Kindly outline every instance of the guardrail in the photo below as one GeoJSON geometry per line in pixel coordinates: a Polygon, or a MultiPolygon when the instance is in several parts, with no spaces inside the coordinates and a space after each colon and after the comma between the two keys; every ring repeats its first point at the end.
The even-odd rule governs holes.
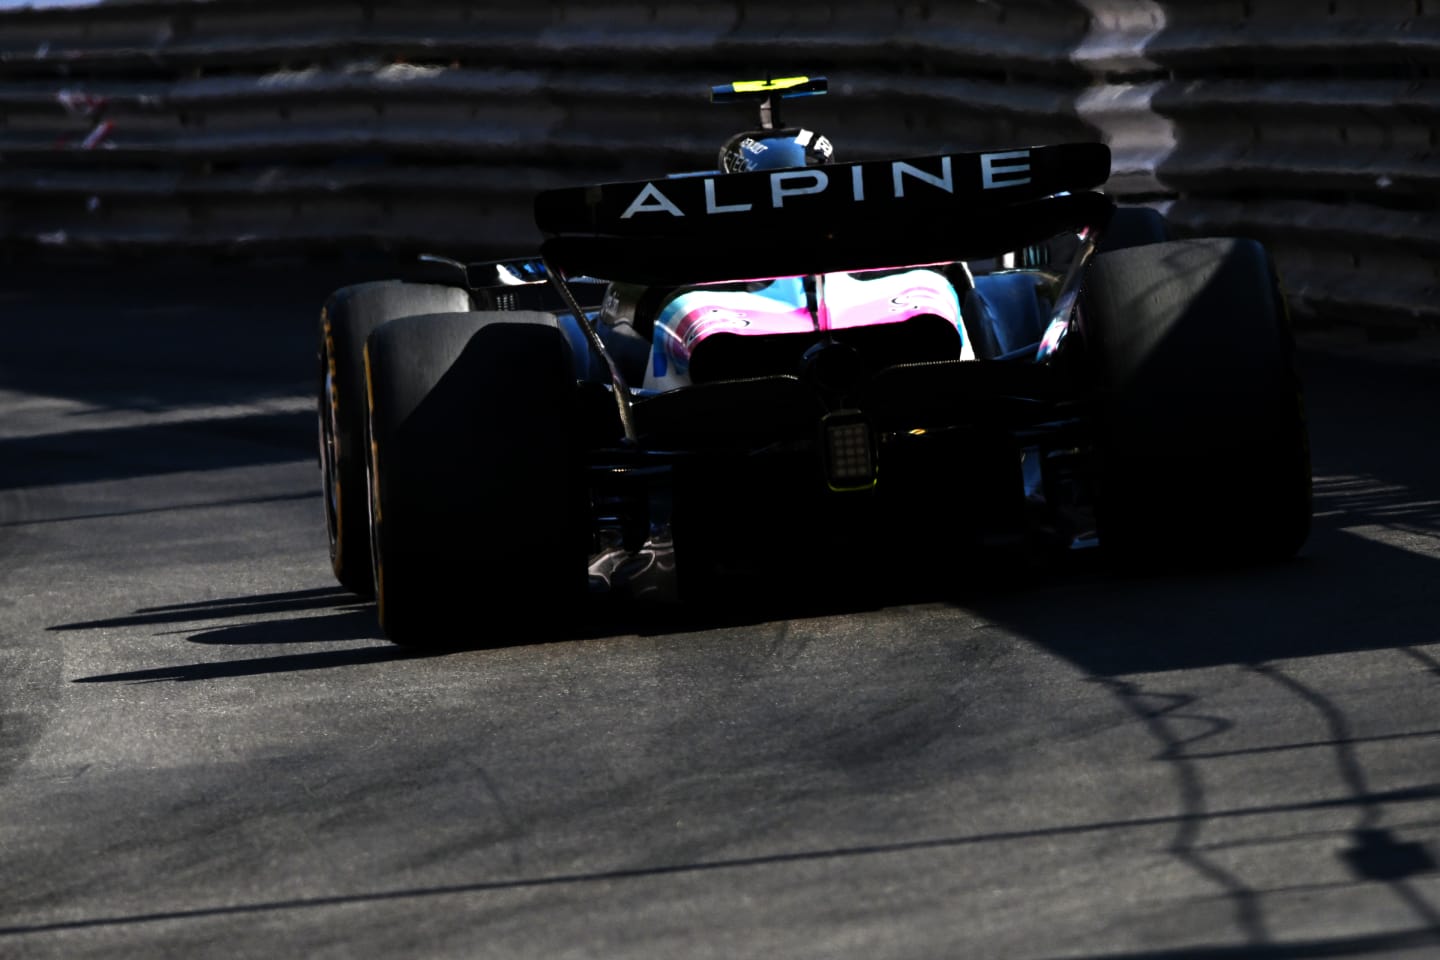
{"type": "Polygon", "coordinates": [[[1436,143],[1440,128],[1440,14],[1429,0],[1164,0],[1042,0],[882,6],[847,0],[770,5],[734,0],[681,5],[557,0],[527,4],[297,0],[113,0],[94,7],[0,12],[0,238],[14,245],[120,252],[188,248],[223,252],[368,247],[403,253],[429,248],[464,256],[496,256],[529,249],[536,240],[528,198],[541,187],[709,166],[722,139],[753,122],[745,108],[707,105],[707,85],[740,73],[823,71],[832,78],[832,97],[795,103],[791,114],[830,136],[845,160],[927,151],[1105,137],[1116,151],[1111,191],[1128,200],[1163,205],[1181,232],[1253,234],[1271,245],[1302,315],[1404,330],[1440,323],[1436,143]]]}

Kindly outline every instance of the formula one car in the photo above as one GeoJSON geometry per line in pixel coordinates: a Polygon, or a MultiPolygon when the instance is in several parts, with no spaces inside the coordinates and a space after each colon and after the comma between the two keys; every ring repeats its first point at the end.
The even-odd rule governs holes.
{"type": "Polygon", "coordinates": [[[381,627],[394,642],[428,649],[506,643],[506,622],[573,624],[596,594],[703,599],[710,591],[854,583],[886,573],[933,572],[944,558],[1006,545],[1094,548],[1125,563],[1248,562],[1292,556],[1307,538],[1311,512],[1307,435],[1284,299],[1265,249],[1242,238],[1170,239],[1166,220],[1150,208],[1120,208],[1102,192],[1111,158],[1103,143],[1072,143],[842,164],[827,137],[780,121],[781,100],[825,92],[825,79],[800,77],[716,86],[713,100],[758,102],[762,123],[726,142],[715,171],[541,192],[534,203],[543,242],[535,255],[479,265],[424,257],[448,282],[382,281],[337,290],[321,316],[320,450],[331,556],[339,582],[377,600],[381,627]]]}

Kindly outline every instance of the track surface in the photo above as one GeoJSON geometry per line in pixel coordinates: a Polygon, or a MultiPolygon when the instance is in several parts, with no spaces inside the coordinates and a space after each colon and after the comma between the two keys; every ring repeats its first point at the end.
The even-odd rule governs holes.
{"type": "Polygon", "coordinates": [[[1007,957],[1433,956],[1440,952],[1440,590],[1440,369],[1305,351],[1317,479],[1317,527],[1301,558],[1281,567],[1185,578],[1121,578],[1091,566],[884,607],[824,606],[722,623],[643,619],[604,625],[582,641],[535,643],[435,658],[406,658],[378,637],[370,610],[334,587],[326,562],[310,400],[316,308],[341,275],[234,269],[10,274],[0,292],[0,957],[1007,957]]]}

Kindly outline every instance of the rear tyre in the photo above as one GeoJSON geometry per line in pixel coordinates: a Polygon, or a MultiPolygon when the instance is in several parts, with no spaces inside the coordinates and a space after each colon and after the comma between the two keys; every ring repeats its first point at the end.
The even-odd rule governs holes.
{"type": "Polygon", "coordinates": [[[318,392],[319,448],[326,523],[332,567],[339,583],[365,598],[373,595],[364,445],[365,391],[363,351],[367,336],[381,324],[400,316],[470,309],[467,291],[453,287],[385,281],[348,286],[332,294],[321,311],[319,335],[319,377],[318,392]]]}
{"type": "Polygon", "coordinates": [[[1169,222],[1162,214],[1151,208],[1142,206],[1116,207],[1097,249],[1102,253],[1169,241],[1173,237],[1169,222]]]}
{"type": "Polygon", "coordinates": [[[582,477],[576,384],[567,345],[553,315],[542,313],[509,312],[448,314],[400,318],[376,330],[367,341],[372,555],[380,622],[387,637],[397,644],[431,650],[501,645],[552,635],[572,623],[586,592],[588,548],[587,502],[582,477]]]}
{"type": "Polygon", "coordinates": [[[1233,239],[1203,239],[1142,246],[1100,255],[1090,268],[1083,319],[1084,344],[1095,390],[1097,519],[1102,550],[1124,563],[1203,563],[1275,560],[1293,555],[1308,537],[1311,517],[1311,475],[1307,430],[1288,317],[1269,257],[1257,242],[1233,239]]]}

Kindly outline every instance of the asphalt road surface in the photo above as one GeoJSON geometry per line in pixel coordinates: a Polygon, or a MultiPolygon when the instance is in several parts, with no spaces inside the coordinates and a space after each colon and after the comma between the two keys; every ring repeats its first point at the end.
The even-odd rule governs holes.
{"type": "Polygon", "coordinates": [[[326,558],[311,408],[315,314],[326,290],[365,269],[176,267],[170,270],[6,268],[0,310],[0,957],[59,957],[1022,958],[1440,956],[1440,366],[1378,362],[1365,351],[1303,353],[1316,463],[1316,531],[1297,561],[1234,573],[1122,578],[1088,564],[867,607],[835,600],[726,621],[636,616],[602,624],[584,639],[539,644],[522,624],[506,649],[409,658],[380,639],[371,610],[334,586],[326,558]]]}

